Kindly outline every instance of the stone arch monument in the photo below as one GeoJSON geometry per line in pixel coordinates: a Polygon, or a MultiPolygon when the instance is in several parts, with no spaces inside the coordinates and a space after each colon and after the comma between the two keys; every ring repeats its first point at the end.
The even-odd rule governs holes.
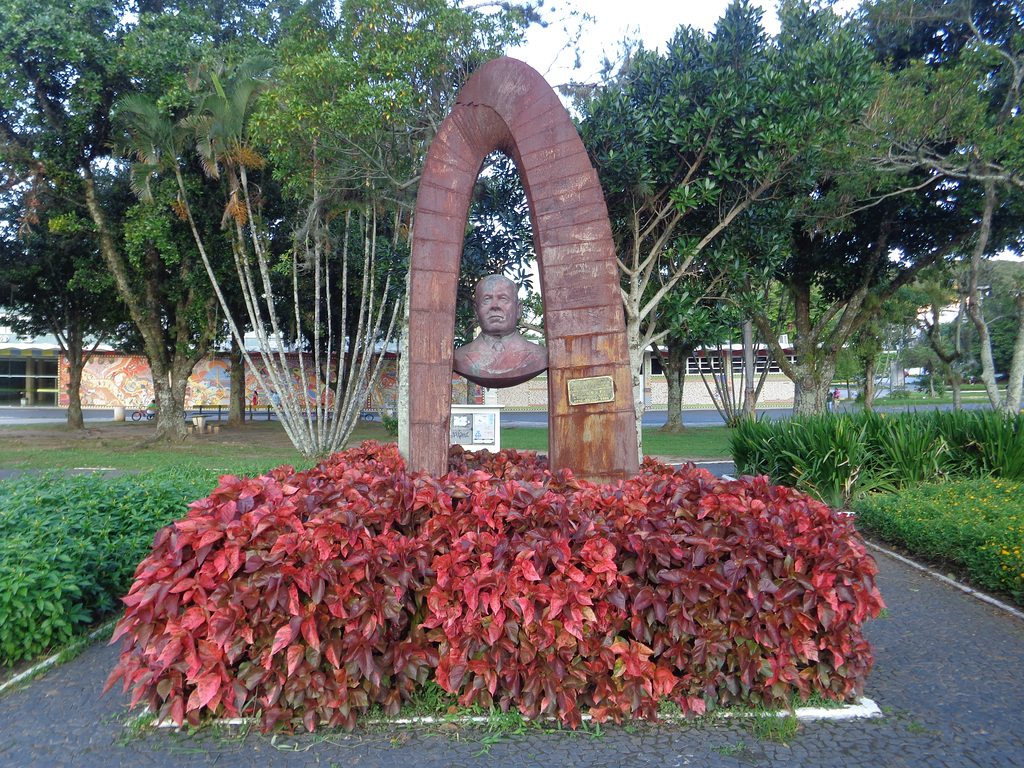
{"type": "Polygon", "coordinates": [[[411,254],[409,344],[406,371],[410,378],[408,464],[411,470],[425,470],[437,476],[447,473],[456,297],[465,228],[473,190],[485,158],[493,151],[502,151],[514,160],[528,198],[540,277],[548,355],[549,458],[552,469],[570,468],[577,476],[597,482],[610,482],[635,475],[639,467],[627,342],[613,240],[601,186],[570,117],[549,84],[531,67],[509,57],[488,61],[469,79],[430,147],[419,186],[411,254]]]}

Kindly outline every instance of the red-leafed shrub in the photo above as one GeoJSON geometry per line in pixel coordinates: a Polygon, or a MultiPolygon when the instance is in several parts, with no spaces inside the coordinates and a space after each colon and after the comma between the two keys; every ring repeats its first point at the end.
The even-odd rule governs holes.
{"type": "Polygon", "coordinates": [[[595,485],[549,469],[533,452],[468,453],[452,449],[449,475],[407,474],[394,446],[367,443],[301,473],[286,467],[256,479],[222,478],[220,487],[156,537],[152,554],[140,564],[114,639],[125,636],[120,662],[109,677],[164,717],[197,723],[201,715],[260,714],[264,730],[283,725],[353,724],[374,703],[393,713],[429,678],[467,703],[517,708],[529,718],[548,713],[575,727],[585,710],[599,720],[655,716],[659,701],[670,700],[688,714],[726,703],[779,704],[817,692],[841,700],[859,694],[872,660],[860,624],[883,607],[873,581],[875,570],[848,518],[798,492],[756,478],[725,482],[691,466],[678,471],[648,460],[637,477],[616,485],[595,485]]]}

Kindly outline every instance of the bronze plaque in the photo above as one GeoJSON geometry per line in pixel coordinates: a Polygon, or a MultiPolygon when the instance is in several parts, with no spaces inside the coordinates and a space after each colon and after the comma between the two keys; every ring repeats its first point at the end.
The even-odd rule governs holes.
{"type": "Polygon", "coordinates": [[[569,402],[570,406],[590,404],[608,403],[614,401],[614,385],[612,376],[600,376],[571,380],[567,381],[569,402]]]}

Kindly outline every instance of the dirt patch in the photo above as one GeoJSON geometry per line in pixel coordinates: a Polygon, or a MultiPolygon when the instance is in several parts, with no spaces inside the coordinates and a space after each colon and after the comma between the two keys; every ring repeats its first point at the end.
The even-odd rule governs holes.
{"type": "MultiPolygon", "coordinates": [[[[88,423],[84,430],[72,429],[64,425],[28,425],[8,427],[3,430],[4,440],[9,446],[21,445],[54,449],[100,446],[113,449],[131,450],[154,437],[156,430],[155,422],[134,423],[128,422],[96,423],[88,423]]],[[[206,434],[189,436],[185,442],[189,444],[205,444],[212,443],[245,445],[256,441],[265,446],[284,449],[292,445],[279,422],[254,422],[238,427],[229,427],[223,424],[215,433],[208,422],[206,434]]]]}

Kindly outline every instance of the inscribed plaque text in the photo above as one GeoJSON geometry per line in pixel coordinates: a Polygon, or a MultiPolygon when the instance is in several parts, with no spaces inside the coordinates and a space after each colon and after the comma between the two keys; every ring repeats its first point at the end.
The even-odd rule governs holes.
{"type": "Polygon", "coordinates": [[[613,376],[601,376],[570,380],[567,382],[569,402],[570,406],[589,404],[607,403],[615,401],[613,376]]]}

